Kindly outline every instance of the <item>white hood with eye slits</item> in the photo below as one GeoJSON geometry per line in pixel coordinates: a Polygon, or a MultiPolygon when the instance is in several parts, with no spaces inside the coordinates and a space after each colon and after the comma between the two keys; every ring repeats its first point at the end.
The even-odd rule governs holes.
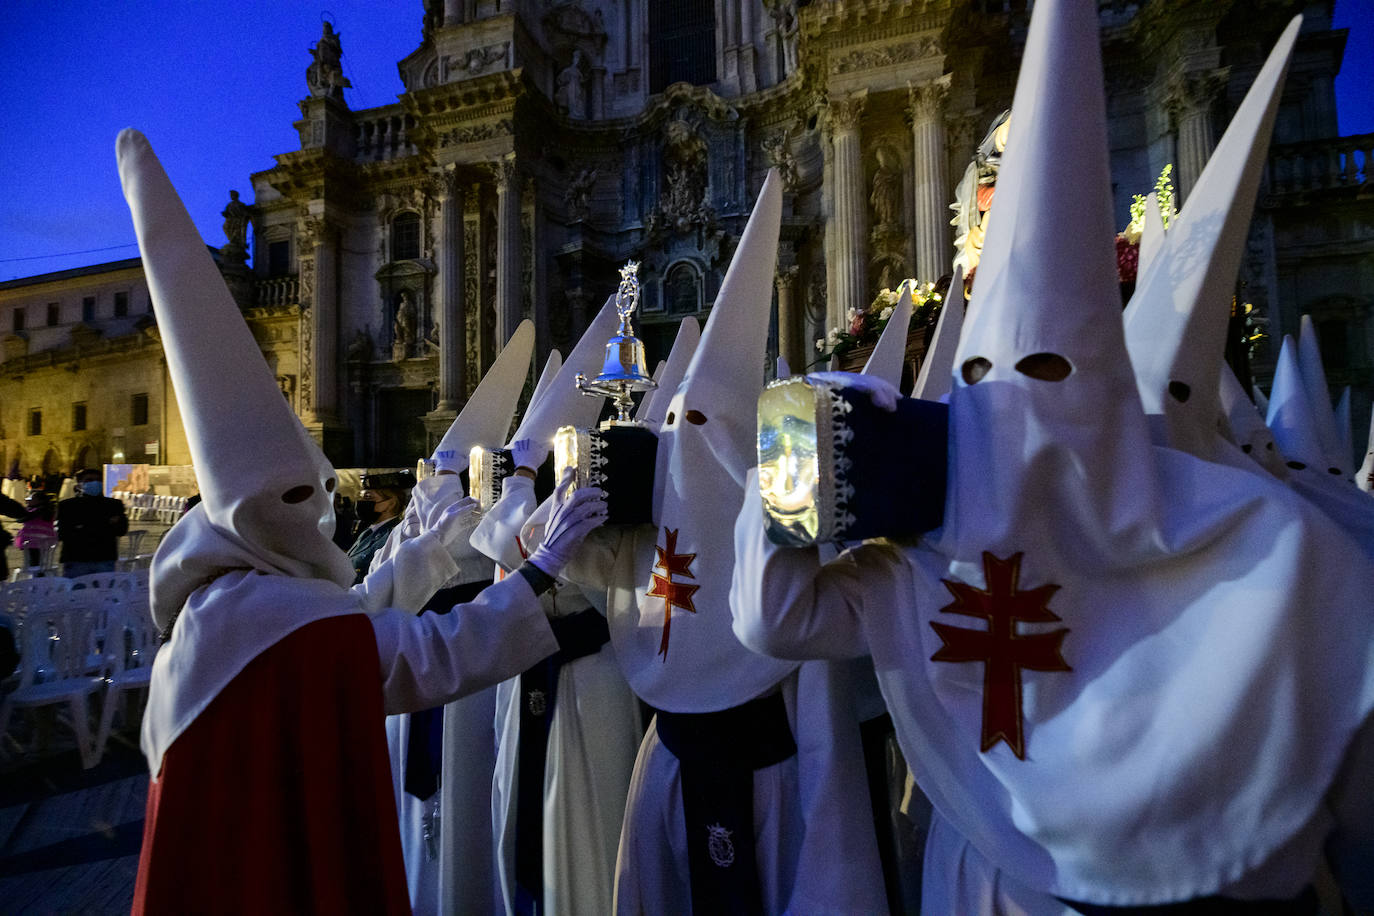
{"type": "Polygon", "coordinates": [[[888,592],[865,601],[861,617],[887,703],[918,782],[944,818],[989,860],[1032,889],[1069,899],[1116,906],[1168,903],[1223,892],[1294,840],[1306,841],[1349,742],[1374,705],[1374,614],[1313,615],[1317,608],[1367,607],[1374,571],[1348,537],[1275,480],[1152,445],[1120,323],[1097,4],[1089,0],[1038,0],[1032,15],[997,198],[956,361],[950,404],[950,465],[944,527],[921,546],[903,549],[913,600],[894,609],[888,592]]]}
{"type": "Polygon", "coordinates": [[[164,628],[177,616],[171,639],[154,661],[148,708],[144,714],[142,745],[155,776],[166,748],[248,662],[292,632],[314,620],[360,610],[347,588],[354,576],[347,556],[332,543],[334,470],[287,405],[240,312],[176,192],[144,135],[125,129],[116,143],[119,174],[133,219],[168,368],[180,408],[203,501],[167,532],[155,553],[151,574],[151,601],[154,620],[164,628]]]}

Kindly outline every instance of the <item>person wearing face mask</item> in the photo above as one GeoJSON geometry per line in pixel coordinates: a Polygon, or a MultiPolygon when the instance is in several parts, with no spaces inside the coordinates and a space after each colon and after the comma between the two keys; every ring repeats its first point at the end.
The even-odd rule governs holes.
{"type": "Polygon", "coordinates": [[[392,530],[398,524],[409,501],[410,493],[415,484],[414,476],[409,470],[391,473],[366,475],[362,477],[363,490],[355,506],[355,511],[360,525],[364,526],[347,552],[355,571],[355,584],[361,583],[369,570],[373,556],[385,543],[392,530]]]}
{"type": "Polygon", "coordinates": [[[58,539],[62,546],[61,557],[64,576],[69,578],[92,573],[113,571],[118,555],[118,538],[128,531],[128,521],[123,504],[120,500],[104,496],[98,469],[82,469],[77,472],[78,492],[76,496],[61,501],[58,505],[58,539]]]}

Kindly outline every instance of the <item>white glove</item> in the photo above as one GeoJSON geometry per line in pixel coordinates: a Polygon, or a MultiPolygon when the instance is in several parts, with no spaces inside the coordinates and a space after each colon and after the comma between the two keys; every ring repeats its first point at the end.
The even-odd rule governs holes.
{"type": "Polygon", "coordinates": [[[438,518],[430,529],[435,532],[446,549],[453,553],[456,547],[461,547],[464,554],[468,553],[468,544],[473,531],[480,519],[479,504],[476,499],[465,497],[446,508],[438,518]]]}
{"type": "Polygon", "coordinates": [[[523,438],[511,443],[509,448],[515,469],[523,467],[536,472],[548,457],[550,450],[547,444],[528,438],[523,438]]]}
{"type": "Polygon", "coordinates": [[[571,488],[572,470],[568,469],[558,486],[544,534],[544,539],[529,558],[529,562],[551,577],[556,577],[576,552],[587,534],[605,522],[607,515],[604,491],[595,487],[571,488]]]}
{"type": "Polygon", "coordinates": [[[895,411],[897,403],[901,396],[898,389],[882,378],[854,373],[835,371],[809,373],[806,378],[811,381],[815,381],[865,392],[874,406],[889,412],[895,411]]]}

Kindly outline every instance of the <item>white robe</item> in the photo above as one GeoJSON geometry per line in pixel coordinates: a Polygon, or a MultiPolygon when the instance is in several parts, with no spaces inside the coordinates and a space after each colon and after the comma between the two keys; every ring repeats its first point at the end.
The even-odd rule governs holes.
{"type": "MultiPolygon", "coordinates": [[[[692,581],[703,586],[693,596],[696,613],[674,612],[668,659],[658,654],[663,624],[663,600],[645,597],[652,583],[661,529],[641,526],[594,531],[563,574],[589,592],[599,587],[606,597],[612,644],[627,679],[642,699],[657,708],[685,712],[712,712],[736,706],[781,688],[799,753],[778,764],[755,771],[755,852],[765,912],[849,913],[886,911],[886,897],[877,853],[857,725],[851,706],[828,693],[831,685],[821,670],[799,672],[799,664],[758,655],[740,645],[728,628],[729,544],[725,540],[699,551],[692,581]]],[[[686,911],[690,895],[679,761],[660,743],[652,724],[639,750],[626,811],[617,870],[616,913],[657,913],[686,911]]]]}
{"type": "MultiPolygon", "coordinates": [[[[549,728],[543,787],[543,860],[544,912],[550,916],[612,912],[616,857],[632,769],[643,728],[638,703],[621,673],[609,642],[599,652],[565,663],[559,671],[553,715],[549,728]]],[[[497,746],[491,813],[500,882],[499,898],[508,914],[515,910],[515,826],[520,710],[519,677],[505,681],[496,688],[497,746]]],[[[504,481],[502,499],[482,518],[472,542],[510,570],[523,560],[518,534],[535,507],[532,481],[515,476],[504,481]]],[[[591,606],[578,587],[563,583],[541,597],[547,616],[556,617],[579,612],[591,606]]],[[[524,552],[531,552],[542,537],[542,525],[527,535],[524,552]]]]}
{"type": "MultiPolygon", "coordinates": [[[[490,778],[495,759],[494,715],[495,687],[491,686],[444,705],[441,787],[433,796],[422,800],[404,791],[411,720],[408,715],[388,717],[386,725],[407,881],[415,914],[455,913],[485,916],[496,911],[494,855],[487,828],[490,805],[490,778]]],[[[460,546],[452,550],[441,545],[435,533],[421,533],[420,514],[433,517],[462,496],[457,476],[438,477],[408,508],[403,520],[373,559],[367,578],[355,588],[367,605],[388,604],[416,613],[440,588],[487,579],[486,563],[467,546],[467,532],[450,540],[460,546]]],[[[466,530],[476,523],[475,513],[466,530]]]]}
{"type": "MultiPolygon", "coordinates": [[[[1047,895],[1123,905],[1220,894],[1245,899],[1294,897],[1309,882],[1327,836],[1347,836],[1368,862],[1370,792],[1349,790],[1352,779],[1367,787],[1370,776],[1341,767],[1345,754],[1369,753],[1352,743],[1374,696],[1370,657],[1369,573],[1331,530],[1272,485],[1257,483],[1250,516],[1252,554],[1226,568],[1178,562],[1169,571],[1100,569],[1092,579],[1075,579],[1060,565],[1050,606],[1070,628],[1063,651],[1073,671],[1023,671],[1021,695],[1028,739],[1026,760],[1018,760],[1001,743],[979,752],[983,665],[933,662],[941,643],[929,623],[961,624],[958,616],[939,614],[950,600],[941,578],[969,580],[971,574],[953,575],[934,550],[865,545],[820,568],[813,550],[784,550],[767,543],[755,500],[747,503],[737,525],[736,630],[746,643],[789,657],[853,657],[871,650],[904,753],[941,818],[978,853],[972,856],[947,835],[928,849],[925,893],[933,908],[955,903],[977,913],[990,892],[1012,895],[1027,912],[1039,912],[1047,895]],[[1272,597],[1307,586],[1320,608],[1272,597]],[[1362,673],[1355,682],[1331,680],[1334,671],[1362,673]],[[993,864],[982,879],[970,879],[968,867],[993,864]],[[1322,542],[1329,552],[1299,548],[1310,527],[1309,547],[1322,542]],[[1217,587],[1238,589],[1228,601],[1214,597],[1217,587]],[[1103,618],[1101,609],[1135,608],[1103,618]],[[1321,619],[1341,613],[1342,627],[1321,619]]],[[[1215,492],[1231,471],[1157,449],[1157,455],[1201,493],[1215,492]]],[[[1022,566],[1020,588],[1039,588],[1047,575],[1022,566]]],[[[1209,531],[1212,538],[1234,533],[1235,525],[1209,531]]],[[[1054,546],[1032,544],[1043,558],[1054,546]]],[[[1208,534],[1195,518],[1192,536],[1208,534]]]]}

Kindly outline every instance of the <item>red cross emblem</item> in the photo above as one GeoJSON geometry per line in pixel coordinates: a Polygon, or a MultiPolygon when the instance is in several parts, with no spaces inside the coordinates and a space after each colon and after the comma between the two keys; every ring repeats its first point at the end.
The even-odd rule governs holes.
{"type": "Polygon", "coordinates": [[[673,607],[677,607],[695,614],[692,596],[700,585],[674,582],[673,575],[695,578],[689,569],[697,554],[680,554],[676,552],[679,529],[669,530],[664,526],[665,546],[656,548],[658,558],[654,568],[662,570],[666,575],[653,574],[651,587],[646,593],[646,597],[664,598],[664,624],[659,653],[666,661],[673,607]]]}
{"type": "Polygon", "coordinates": [[[930,624],[944,643],[930,660],[953,662],[983,662],[984,674],[981,752],[989,751],[999,740],[1005,741],[1018,758],[1025,760],[1023,727],[1021,671],[1072,671],[1063,658],[1061,646],[1068,627],[1044,633],[1018,634],[1017,623],[1047,623],[1061,620],[1046,605],[1059,586],[1051,584],[1024,591],[1017,590],[1022,552],[1002,561],[989,552],[982,553],[987,589],[977,589],[959,581],[941,580],[956,600],[939,610],[987,620],[987,631],[962,628],[936,622],[930,624]]]}

